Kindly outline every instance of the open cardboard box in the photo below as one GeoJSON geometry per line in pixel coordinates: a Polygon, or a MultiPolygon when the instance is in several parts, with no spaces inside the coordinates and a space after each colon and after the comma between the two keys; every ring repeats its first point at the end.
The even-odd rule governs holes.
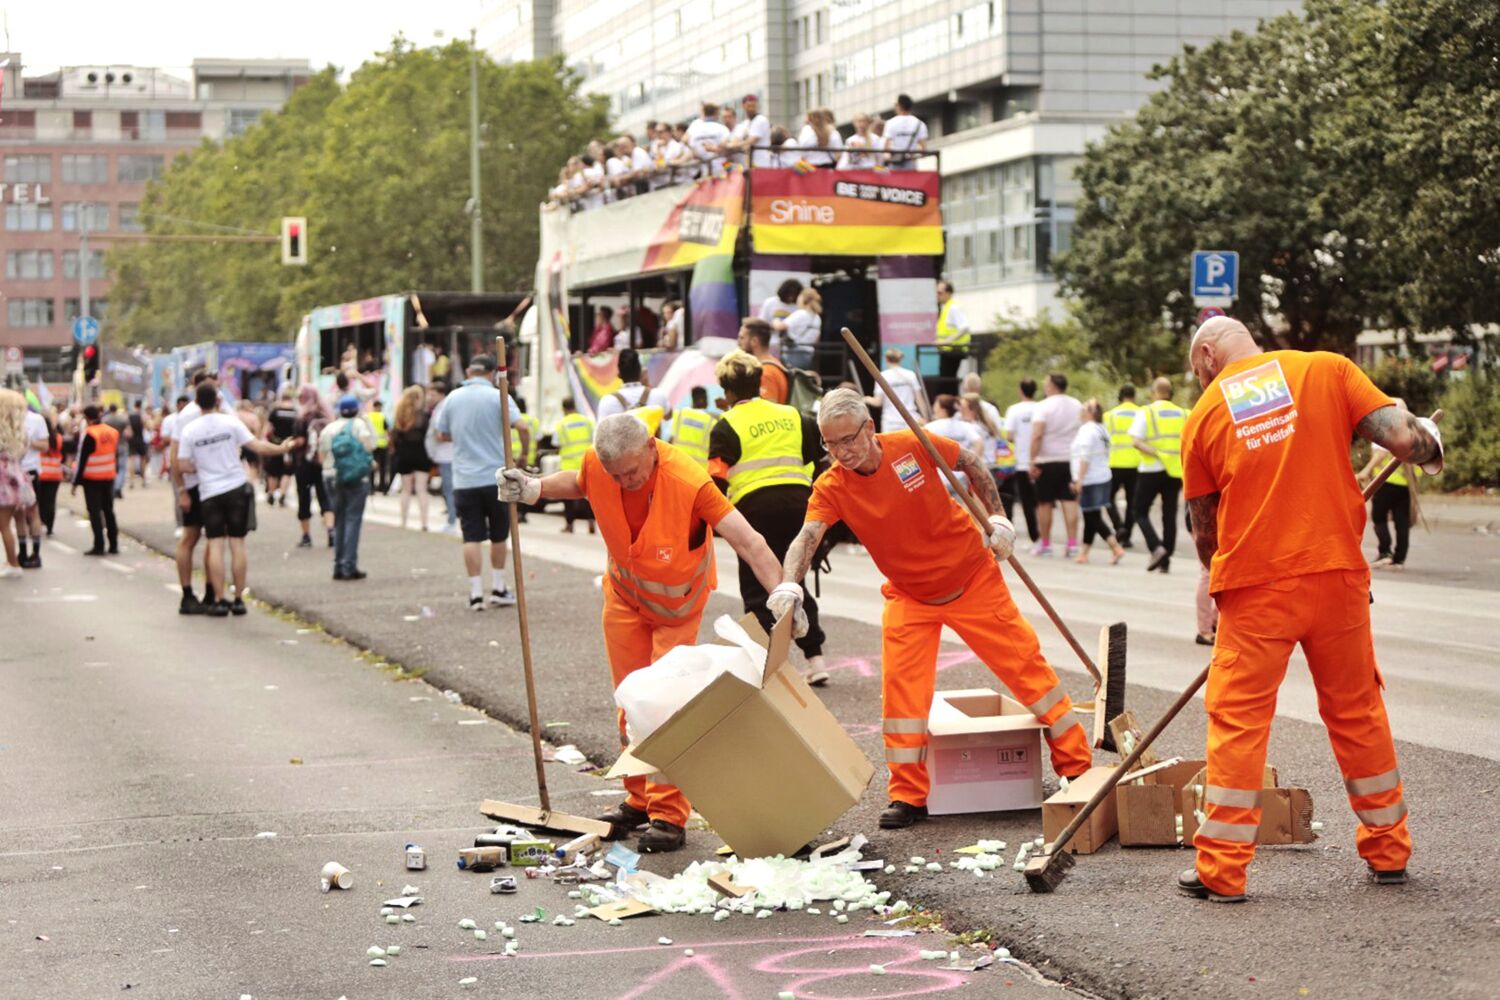
{"type": "MultiPolygon", "coordinates": [[[[1278,845],[1313,842],[1317,835],[1312,831],[1313,805],[1310,793],[1306,789],[1277,787],[1277,772],[1269,765],[1265,770],[1259,801],[1262,815],[1255,842],[1264,845],[1278,845]]],[[[1193,788],[1206,785],[1206,767],[1196,772],[1180,793],[1183,822],[1183,844],[1190,844],[1199,826],[1195,810],[1203,808],[1203,803],[1193,788]]]]}
{"type": "Polygon", "coordinates": [[[768,639],[750,614],[739,621],[748,634],[767,648],[766,667],[758,689],[728,673],[718,677],[642,742],[627,749],[607,774],[611,777],[654,774],[679,787],[712,828],[742,857],[789,855],[812,841],[859,800],[874,773],[874,766],[786,659],[791,640],[792,615],[779,620],[768,639]]]}
{"type": "Polygon", "coordinates": [[[1117,786],[1115,794],[1119,843],[1125,847],[1148,846],[1176,846],[1179,842],[1177,823],[1181,807],[1183,789],[1190,787],[1194,779],[1206,766],[1206,761],[1171,758],[1152,767],[1133,772],[1117,786]]]}
{"type": "Polygon", "coordinates": [[[934,815],[1032,809],[1042,805],[1042,747],[1040,733],[1045,727],[1027,708],[1005,695],[986,688],[936,692],[928,720],[929,742],[927,766],[930,782],[927,810],[934,815]]]}
{"type": "MultiPolygon", "coordinates": [[[[1046,844],[1054,843],[1057,836],[1107,780],[1115,769],[1107,766],[1095,766],[1070,782],[1068,788],[1057,792],[1044,802],[1042,808],[1043,832],[1046,844]]],[[[1077,854],[1088,854],[1097,851],[1117,833],[1116,795],[1111,794],[1104,797],[1100,804],[1070,840],[1067,848],[1077,854]]]]}

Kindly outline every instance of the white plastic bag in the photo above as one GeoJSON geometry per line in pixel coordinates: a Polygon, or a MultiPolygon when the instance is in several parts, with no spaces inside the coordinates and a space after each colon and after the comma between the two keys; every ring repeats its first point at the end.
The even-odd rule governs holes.
{"type": "Polygon", "coordinates": [[[615,690],[615,701],[625,714],[628,738],[633,745],[644,740],[723,673],[730,673],[746,683],[758,688],[762,682],[766,653],[730,616],[722,615],[714,622],[715,635],[734,645],[712,644],[677,647],[651,665],[629,675],[615,690]]]}

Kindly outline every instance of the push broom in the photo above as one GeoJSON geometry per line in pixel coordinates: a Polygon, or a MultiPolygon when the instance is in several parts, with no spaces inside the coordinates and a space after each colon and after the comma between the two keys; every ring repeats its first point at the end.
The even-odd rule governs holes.
{"type": "MultiPolygon", "coordinates": [[[[1116,749],[1104,723],[1124,712],[1126,644],[1126,627],[1124,623],[1109,624],[1101,630],[1100,645],[1102,669],[1090,657],[1020,562],[1012,554],[1007,561],[1090,674],[1096,685],[1094,744],[1110,752],[1116,749]]],[[[849,329],[845,327],[840,332],[851,351],[881,389],[887,402],[894,406],[921,443],[954,492],[983,531],[988,531],[987,515],[977,499],[936,450],[926,432],[895,393],[874,362],[849,329]]]]}
{"type": "MultiPolygon", "coordinates": [[[[611,825],[604,821],[554,811],[551,806],[544,767],[529,628],[525,578],[521,549],[517,504],[509,503],[508,510],[511,548],[515,575],[519,632],[531,738],[540,808],[488,799],[481,802],[480,812],[487,817],[524,826],[580,834],[595,834],[605,838],[611,831],[611,825]]],[[[504,338],[496,337],[496,353],[499,376],[501,433],[507,469],[514,467],[509,409],[509,389],[504,338]]]]}
{"type": "MultiPolygon", "coordinates": [[[[1143,737],[1082,808],[1043,851],[1028,861],[1023,873],[1030,889],[1037,893],[1050,893],[1061,883],[1075,863],[1073,855],[1066,848],[1076,833],[1157,738],[1204,685],[1209,677],[1210,667],[1205,666],[1167,711],[1143,737]]],[[[1367,502],[1379,488],[1403,463],[1393,458],[1363,491],[1363,498],[1367,502]]],[[[1440,421],[1442,414],[1441,409],[1433,414],[1433,421],[1440,421]]]]}

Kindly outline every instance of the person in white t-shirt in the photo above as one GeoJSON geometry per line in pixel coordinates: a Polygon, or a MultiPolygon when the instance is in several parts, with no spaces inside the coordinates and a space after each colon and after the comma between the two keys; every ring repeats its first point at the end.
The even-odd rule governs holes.
{"type": "Polygon", "coordinates": [[[642,368],[638,353],[627,347],[619,352],[617,362],[617,373],[623,383],[619,389],[606,395],[600,400],[596,415],[597,420],[641,406],[656,406],[662,408],[663,424],[671,412],[670,399],[664,390],[657,388],[648,389],[642,382],[642,368]]]}
{"type": "Polygon", "coordinates": [[[614,149],[609,149],[605,155],[606,189],[606,202],[610,203],[633,196],[633,183],[632,172],[629,161],[623,157],[614,149]]]}
{"type": "MultiPolygon", "coordinates": [[[[169,427],[164,425],[161,432],[168,449],[168,464],[182,533],[179,537],[175,555],[180,585],[184,591],[179,613],[192,615],[205,613],[209,606],[217,602],[212,588],[205,591],[205,600],[200,603],[193,593],[191,584],[193,554],[201,533],[201,503],[198,478],[193,472],[182,469],[178,461],[182,430],[204,413],[196,399],[198,391],[206,384],[214,389],[218,412],[233,415],[227,400],[218,394],[217,372],[201,371],[193,375],[195,401],[189,403],[176,414],[169,427]]],[[[205,574],[207,570],[207,559],[205,555],[205,574]]]]}
{"type": "Polygon", "coordinates": [[[885,150],[889,166],[897,170],[915,170],[919,158],[916,154],[926,150],[928,135],[926,124],[912,114],[913,101],[909,95],[901,94],[896,98],[896,114],[885,121],[883,133],[885,150]]]}
{"type": "Polygon", "coordinates": [[[822,302],[820,293],[816,289],[808,287],[798,294],[797,309],[787,316],[785,333],[786,343],[783,353],[783,358],[788,368],[811,369],[815,363],[816,347],[822,335],[822,302]]]}
{"type": "Polygon", "coordinates": [[[843,146],[842,136],[834,126],[833,115],[826,109],[813,109],[806,114],[806,123],[798,135],[797,143],[802,152],[802,158],[808,163],[816,167],[832,167],[837,161],[843,146]]]}
{"type": "Polygon", "coordinates": [[[723,177],[724,173],[721,155],[721,146],[730,136],[729,130],[725,127],[719,117],[720,109],[718,103],[706,101],[702,103],[701,116],[689,125],[686,134],[686,144],[700,164],[699,176],[723,177]]]}
{"type": "MultiPolygon", "coordinates": [[[[977,458],[983,459],[984,437],[973,424],[960,418],[958,397],[950,394],[940,394],[933,401],[934,419],[926,424],[926,430],[931,434],[942,436],[958,443],[962,449],[977,458]]],[[[967,475],[963,472],[956,472],[960,481],[967,484],[967,475]]]]}
{"type": "MultiPolygon", "coordinates": [[[[926,405],[926,398],[920,378],[916,372],[903,366],[904,353],[898,348],[892,347],[883,352],[887,367],[881,372],[895,397],[918,419],[925,422],[931,418],[926,405]]],[[[880,433],[886,433],[906,429],[906,424],[895,406],[889,404],[883,389],[877,384],[872,395],[866,398],[867,405],[880,408],[880,433]]]]}
{"type": "Polygon", "coordinates": [[[1030,539],[1035,545],[1040,539],[1037,515],[1037,504],[1034,485],[1029,473],[1029,466],[1031,451],[1031,432],[1037,386],[1032,378],[1024,378],[1019,384],[1020,401],[1009,406],[1005,412],[1004,425],[1017,461],[1017,474],[1012,477],[1016,485],[1016,494],[1021,504],[1030,539]]]}
{"type": "Polygon", "coordinates": [[[853,121],[854,132],[843,142],[844,151],[837,162],[837,170],[872,169],[878,164],[878,154],[872,151],[883,141],[871,135],[871,116],[862,112],[854,114],[853,121]]]}
{"type": "Polygon", "coordinates": [[[255,494],[240,457],[242,447],[263,456],[288,454],[295,444],[290,440],[275,445],[255,437],[238,416],[218,412],[219,391],[208,381],[197,388],[195,402],[201,415],[179,425],[176,465],[197,477],[203,532],[209,541],[206,547],[206,569],[210,593],[219,595],[218,601],[202,609],[209,616],[245,615],[247,609],[242,599],[246,588],[247,560],[245,537],[250,529],[255,494]],[[222,549],[216,540],[228,537],[236,598],[230,603],[225,587],[222,549]]]}
{"type": "Polygon", "coordinates": [[[659,349],[668,351],[677,350],[684,345],[684,332],[685,314],[680,300],[671,299],[664,302],[661,309],[662,324],[657,346],[659,349]]]}
{"type": "Polygon", "coordinates": [[[795,278],[787,278],[779,285],[775,294],[766,298],[761,305],[757,315],[771,325],[773,332],[770,348],[773,355],[779,357],[782,349],[782,342],[786,327],[786,320],[796,309],[797,299],[804,287],[801,281],[795,278]]]}
{"type": "Polygon", "coordinates": [[[1104,539],[1112,553],[1111,564],[1119,563],[1125,551],[1115,538],[1104,516],[1112,474],[1109,464],[1110,436],[1103,423],[1103,408],[1096,399],[1091,399],[1082,405],[1083,419],[1070,448],[1070,467],[1073,491],[1077,494],[1084,525],[1082,545],[1075,558],[1076,563],[1086,564],[1094,537],[1104,539]]]}
{"type": "Polygon", "coordinates": [[[772,128],[771,139],[771,156],[775,161],[766,165],[787,169],[794,167],[801,159],[801,152],[795,139],[791,138],[789,133],[783,126],[776,126],[772,128]]]}
{"type": "Polygon", "coordinates": [[[583,210],[594,210],[602,207],[605,203],[605,190],[606,176],[604,167],[590,154],[586,154],[581,157],[582,164],[580,194],[577,200],[583,210]]]}
{"type": "MultiPolygon", "coordinates": [[[[51,436],[47,420],[42,414],[28,408],[24,412],[22,422],[22,439],[24,449],[20,457],[20,471],[31,483],[34,495],[32,504],[17,512],[16,522],[19,566],[24,569],[41,568],[40,549],[43,531],[40,503],[42,490],[39,478],[43,453],[49,449],[51,436]],[[32,551],[28,555],[28,537],[32,543],[32,551]]],[[[123,440],[118,444],[122,450],[125,446],[123,440]]]]}
{"type": "Polygon", "coordinates": [[[757,95],[749,94],[743,97],[741,103],[744,114],[743,119],[736,128],[733,137],[736,149],[740,152],[739,162],[743,163],[748,159],[755,167],[770,166],[764,159],[770,145],[771,125],[768,118],[759,111],[759,103],[757,95]]]}
{"type": "Polygon", "coordinates": [[[652,157],[637,145],[632,135],[625,134],[618,137],[615,144],[616,156],[628,170],[627,179],[622,188],[627,195],[643,194],[648,190],[653,164],[652,157]]]}
{"type": "Polygon", "coordinates": [[[1050,538],[1054,507],[1061,504],[1067,535],[1067,557],[1076,557],[1079,517],[1077,500],[1072,489],[1070,463],[1072,443],[1083,420],[1081,402],[1065,393],[1069,382],[1062,372],[1052,372],[1046,378],[1043,399],[1032,412],[1030,475],[1036,488],[1040,539],[1033,554],[1046,556],[1051,554],[1050,538]]]}

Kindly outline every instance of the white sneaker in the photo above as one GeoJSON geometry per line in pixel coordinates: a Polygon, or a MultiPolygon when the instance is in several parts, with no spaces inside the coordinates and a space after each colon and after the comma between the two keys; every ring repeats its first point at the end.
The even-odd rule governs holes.
{"type": "Polygon", "coordinates": [[[20,579],[24,575],[22,569],[7,565],[0,569],[0,579],[20,579]]]}
{"type": "Polygon", "coordinates": [[[468,606],[470,611],[479,612],[484,611],[484,603],[483,598],[476,596],[470,598],[468,606]]]}
{"type": "Polygon", "coordinates": [[[497,589],[492,591],[488,599],[491,607],[499,607],[514,606],[517,602],[515,596],[507,589],[497,589]]]}

